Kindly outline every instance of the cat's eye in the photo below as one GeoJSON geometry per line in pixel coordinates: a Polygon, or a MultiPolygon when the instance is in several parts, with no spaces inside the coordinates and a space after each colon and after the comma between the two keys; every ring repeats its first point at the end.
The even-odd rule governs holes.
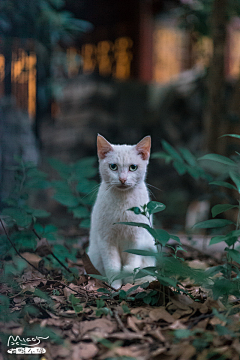
{"type": "Polygon", "coordinates": [[[113,171],[117,171],[118,169],[118,168],[117,164],[109,164],[109,168],[113,171]]]}
{"type": "Polygon", "coordinates": [[[138,167],[139,166],[133,164],[129,166],[129,170],[133,172],[134,171],[136,171],[138,167]]]}

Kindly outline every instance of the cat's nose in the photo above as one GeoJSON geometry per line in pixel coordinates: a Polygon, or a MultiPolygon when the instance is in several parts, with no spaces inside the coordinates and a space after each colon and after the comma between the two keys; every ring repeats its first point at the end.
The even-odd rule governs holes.
{"type": "Polygon", "coordinates": [[[119,179],[122,184],[126,184],[125,183],[127,179],[125,178],[119,178],[119,179]]]}

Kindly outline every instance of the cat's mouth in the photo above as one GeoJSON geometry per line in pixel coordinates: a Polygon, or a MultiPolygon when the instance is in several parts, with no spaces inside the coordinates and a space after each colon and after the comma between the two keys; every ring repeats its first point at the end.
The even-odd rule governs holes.
{"type": "Polygon", "coordinates": [[[121,184],[116,187],[121,190],[126,190],[131,188],[131,185],[123,184],[121,184]]]}

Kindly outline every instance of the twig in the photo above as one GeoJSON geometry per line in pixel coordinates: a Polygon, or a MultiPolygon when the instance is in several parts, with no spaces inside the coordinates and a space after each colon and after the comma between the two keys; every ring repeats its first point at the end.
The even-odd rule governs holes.
{"type": "Polygon", "coordinates": [[[20,252],[19,252],[10,238],[3,222],[1,218],[0,217],[0,221],[5,234],[6,235],[8,240],[11,244],[18,256],[19,256],[24,260],[31,266],[36,270],[42,274],[45,275],[45,274],[31,263],[20,254],[20,252]]]}
{"type": "MultiPolygon", "coordinates": [[[[62,267],[64,267],[65,270],[74,275],[72,271],[68,268],[66,267],[64,263],[61,263],[63,262],[59,259],[58,259],[56,255],[51,251],[51,254],[57,261],[62,267]]],[[[41,240],[41,238],[37,233],[35,229],[33,228],[32,230],[35,235],[36,235],[39,240],[41,240]]]]}
{"type": "Polygon", "coordinates": [[[117,310],[114,310],[113,313],[116,320],[119,326],[124,333],[129,333],[129,330],[125,327],[118,314],[117,310]]]}

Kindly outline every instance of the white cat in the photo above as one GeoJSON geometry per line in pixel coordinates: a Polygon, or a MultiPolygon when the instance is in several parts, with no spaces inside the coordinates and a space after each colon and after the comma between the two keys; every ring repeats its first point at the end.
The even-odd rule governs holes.
{"type": "MultiPolygon", "coordinates": [[[[147,217],[141,215],[137,215],[126,209],[146,204],[150,201],[148,192],[145,181],[146,172],[150,154],[151,140],[151,136],[146,136],[136,145],[112,145],[102,136],[98,135],[97,140],[97,144],[99,163],[99,169],[101,177],[101,183],[91,217],[90,241],[89,256],[93,264],[100,273],[110,279],[124,270],[132,273],[135,268],[150,266],[155,266],[154,258],[131,254],[124,252],[127,249],[146,249],[155,251],[154,241],[150,234],[143,228],[124,225],[115,223],[132,221],[137,222],[148,223],[147,217]]],[[[122,280],[116,280],[111,284],[115,288],[119,288],[122,284],[122,280]]],[[[125,284],[130,279],[124,279],[125,284]]]]}

